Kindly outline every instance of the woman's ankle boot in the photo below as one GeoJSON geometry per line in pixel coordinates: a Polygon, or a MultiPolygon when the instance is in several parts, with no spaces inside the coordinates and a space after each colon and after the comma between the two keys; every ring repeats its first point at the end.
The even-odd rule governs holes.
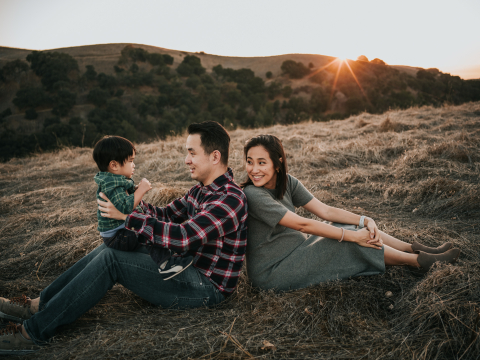
{"type": "Polygon", "coordinates": [[[413,252],[422,251],[429,254],[441,254],[449,250],[454,245],[450,242],[447,242],[442,245],[435,248],[429,247],[419,243],[416,241],[412,244],[412,248],[413,252]]]}
{"type": "Polygon", "coordinates": [[[457,259],[460,253],[460,249],[453,248],[441,254],[429,254],[420,250],[417,261],[421,267],[421,271],[427,272],[432,266],[435,262],[450,263],[454,263],[457,259]]]}

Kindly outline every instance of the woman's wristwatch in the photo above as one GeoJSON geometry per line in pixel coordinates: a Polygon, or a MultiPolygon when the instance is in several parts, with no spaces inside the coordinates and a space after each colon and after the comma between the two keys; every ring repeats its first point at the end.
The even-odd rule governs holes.
{"type": "Polygon", "coordinates": [[[366,216],[361,215],[363,216],[360,217],[359,226],[358,224],[359,228],[363,228],[364,227],[364,223],[366,216]]]}

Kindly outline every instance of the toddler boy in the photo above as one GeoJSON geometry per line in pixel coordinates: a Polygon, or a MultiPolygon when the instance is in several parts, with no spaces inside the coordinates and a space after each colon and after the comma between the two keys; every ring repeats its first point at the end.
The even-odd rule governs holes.
{"type": "MultiPolygon", "coordinates": [[[[130,214],[139,204],[145,194],[152,188],[150,182],[144,178],[136,187],[132,178],[135,168],[134,162],[136,150],[133,144],[128,140],[119,136],[105,136],[96,143],[93,153],[93,157],[100,171],[95,175],[94,179],[98,186],[96,195],[98,199],[103,200],[99,195],[100,191],[110,200],[117,210],[124,214],[130,214]]],[[[97,211],[98,225],[97,229],[102,237],[105,244],[111,248],[124,251],[135,251],[141,247],[139,243],[135,232],[125,229],[124,221],[103,217],[99,209],[97,211]]],[[[182,271],[186,266],[177,266],[171,260],[171,250],[159,247],[149,246],[147,250],[152,258],[159,266],[159,273],[167,275],[175,275],[182,271]]]]}

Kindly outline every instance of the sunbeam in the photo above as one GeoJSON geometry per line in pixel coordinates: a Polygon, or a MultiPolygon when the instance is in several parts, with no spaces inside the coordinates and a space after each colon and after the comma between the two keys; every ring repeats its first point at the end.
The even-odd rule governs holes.
{"type": "Polygon", "coordinates": [[[348,63],[348,61],[344,61],[357,84],[362,93],[369,105],[372,105],[369,100],[365,92],[357,78],[352,69],[348,63]]]}
{"type": "Polygon", "coordinates": [[[324,70],[336,62],[337,62],[340,60],[337,58],[335,59],[326,65],[316,70],[308,75],[307,78],[309,78],[320,72],[324,70]]]}
{"type": "Polygon", "coordinates": [[[328,106],[330,106],[336,86],[340,71],[343,64],[343,61],[337,58],[336,61],[339,62],[333,85],[328,104],[328,106]]]}

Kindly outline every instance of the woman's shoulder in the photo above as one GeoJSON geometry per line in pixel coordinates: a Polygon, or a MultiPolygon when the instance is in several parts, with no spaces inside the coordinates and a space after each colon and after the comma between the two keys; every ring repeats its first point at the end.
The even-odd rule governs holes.
{"type": "Polygon", "coordinates": [[[243,191],[247,197],[247,199],[254,196],[258,196],[258,195],[267,193],[267,190],[262,187],[257,187],[253,185],[247,185],[243,190],[243,191]]]}

